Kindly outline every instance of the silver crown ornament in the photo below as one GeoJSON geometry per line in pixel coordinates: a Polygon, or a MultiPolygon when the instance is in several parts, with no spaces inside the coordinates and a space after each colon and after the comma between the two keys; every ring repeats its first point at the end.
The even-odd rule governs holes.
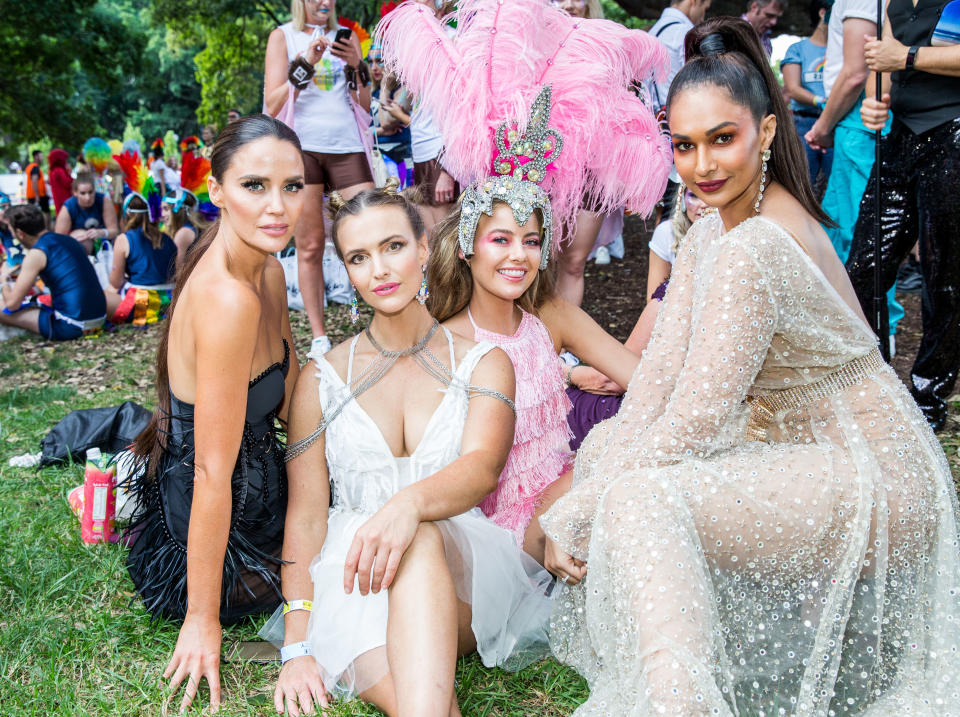
{"type": "Polygon", "coordinates": [[[552,212],[549,196],[538,184],[545,178],[547,166],[559,158],[563,144],[562,136],[555,130],[548,127],[551,109],[552,90],[548,84],[542,88],[533,102],[525,133],[521,134],[516,124],[506,121],[500,124],[495,132],[497,151],[493,161],[494,175],[473,184],[464,191],[461,201],[461,215],[458,233],[460,246],[466,258],[473,254],[476,229],[481,213],[492,217],[494,203],[500,201],[509,205],[518,224],[525,225],[536,208],[542,212],[541,270],[546,269],[552,245],[552,212]]]}

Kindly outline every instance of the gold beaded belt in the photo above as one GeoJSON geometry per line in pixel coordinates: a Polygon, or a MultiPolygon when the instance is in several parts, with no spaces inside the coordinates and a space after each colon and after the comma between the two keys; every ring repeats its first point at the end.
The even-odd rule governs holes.
{"type": "Polygon", "coordinates": [[[873,375],[885,364],[878,349],[874,349],[870,353],[846,363],[833,372],[814,382],[757,396],[748,396],[746,400],[751,410],[746,431],[747,440],[756,441],[766,441],[769,427],[776,413],[784,410],[795,409],[810,405],[829,396],[837,394],[873,375]]]}

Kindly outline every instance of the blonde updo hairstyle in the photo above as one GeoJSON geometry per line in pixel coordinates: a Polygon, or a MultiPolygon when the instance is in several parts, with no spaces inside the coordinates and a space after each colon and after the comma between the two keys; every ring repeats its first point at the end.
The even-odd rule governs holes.
{"type": "Polygon", "coordinates": [[[343,256],[339,244],[339,233],[342,222],[349,217],[358,215],[368,208],[379,207],[395,207],[403,211],[417,240],[422,239],[426,234],[424,222],[416,205],[418,198],[415,192],[408,190],[403,192],[399,191],[399,181],[394,177],[390,177],[383,188],[375,188],[361,191],[347,201],[336,190],[330,193],[328,201],[328,212],[332,220],[331,238],[338,255],[342,260],[343,256]]]}
{"type": "MultiPolygon", "coordinates": [[[[435,227],[431,241],[426,275],[430,294],[426,305],[431,314],[439,321],[445,321],[464,309],[468,304],[473,292],[473,278],[469,264],[461,255],[458,233],[461,215],[459,203],[456,209],[435,227]]],[[[546,269],[540,270],[531,285],[516,302],[526,312],[536,314],[539,308],[555,294],[557,268],[555,254],[552,249],[546,269]]],[[[542,215],[536,210],[542,234],[542,215]]],[[[503,202],[494,201],[494,206],[503,202]]]]}

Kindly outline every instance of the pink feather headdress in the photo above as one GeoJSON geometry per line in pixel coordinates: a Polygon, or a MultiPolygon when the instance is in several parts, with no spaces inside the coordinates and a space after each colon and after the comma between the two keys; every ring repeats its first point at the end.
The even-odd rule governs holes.
{"type": "Polygon", "coordinates": [[[386,63],[432,116],[444,139],[442,164],[462,184],[483,182],[500,172],[491,164],[498,151],[495,140],[496,129],[506,121],[521,138],[526,132],[534,100],[547,85],[551,88],[549,127],[562,137],[562,155],[546,166],[546,177],[536,180],[549,195],[555,219],[571,227],[584,203],[602,214],[624,206],[640,214],[648,214],[662,195],[672,160],[668,139],[662,135],[652,110],[630,89],[634,82],[664,75],[668,63],[664,46],[644,32],[631,30],[611,21],[574,19],[545,0],[459,0],[457,11],[457,32],[452,42],[430,8],[413,1],[405,2],[383,19],[375,32],[386,63]]]}

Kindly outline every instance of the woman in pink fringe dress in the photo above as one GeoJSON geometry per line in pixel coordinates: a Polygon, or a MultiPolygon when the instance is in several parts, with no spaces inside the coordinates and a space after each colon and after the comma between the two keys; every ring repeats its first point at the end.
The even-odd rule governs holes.
{"type": "Polygon", "coordinates": [[[544,0],[509,2],[462,0],[457,4],[457,36],[448,38],[439,22],[420,5],[407,4],[390,13],[377,29],[386,64],[429,111],[444,138],[443,166],[466,187],[456,211],[435,229],[427,271],[430,312],[453,332],[500,346],[512,360],[517,380],[515,441],[496,490],[480,504],[486,516],[511,531],[526,551],[542,562],[545,538],[535,518],[569,487],[571,459],[566,415],[571,406],[564,389],[570,372],[556,354],[568,349],[618,382],[626,381],[639,360],[576,306],[555,295],[557,238],[570,232],[586,196],[600,214],[626,205],[646,215],[662,193],[671,158],[651,111],[629,90],[632,79],[658,73],[666,63],[663,48],[647,35],[607,21],[574,18],[544,0]]]}

